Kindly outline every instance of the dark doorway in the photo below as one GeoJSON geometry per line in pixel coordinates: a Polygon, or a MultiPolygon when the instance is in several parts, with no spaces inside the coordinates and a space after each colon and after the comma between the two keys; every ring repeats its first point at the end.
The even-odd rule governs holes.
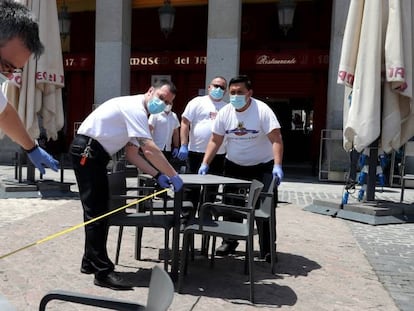
{"type": "Polygon", "coordinates": [[[313,100],[310,98],[294,98],[282,99],[270,98],[265,100],[275,113],[281,125],[281,129],[284,145],[284,151],[283,164],[287,177],[291,174],[297,174],[312,175],[312,148],[313,122],[314,113],[313,100]]]}

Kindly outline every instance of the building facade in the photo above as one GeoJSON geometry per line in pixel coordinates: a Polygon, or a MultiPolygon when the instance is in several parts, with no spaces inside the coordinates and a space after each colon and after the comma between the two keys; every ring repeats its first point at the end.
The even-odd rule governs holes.
{"type": "MultiPolygon", "coordinates": [[[[116,96],[145,92],[153,80],[160,77],[170,77],[177,86],[178,92],[173,108],[179,117],[189,99],[205,92],[206,84],[214,75],[221,75],[228,79],[240,73],[249,75],[253,84],[253,96],[266,102],[275,112],[281,124],[285,147],[284,163],[305,165],[316,174],[320,150],[320,138],[322,129],[342,129],[342,117],[343,89],[335,84],[344,27],[349,1],[327,0],[297,1],[292,28],[285,32],[279,28],[277,1],[208,0],[184,0],[170,1],[175,9],[175,22],[171,33],[166,36],[160,30],[158,11],[163,1],[117,1],[107,0],[91,1],[67,0],[71,21],[70,38],[66,39],[64,57],[65,79],[64,100],[66,125],[60,136],[60,141],[48,143],[53,153],[66,152],[74,133],[75,123],[81,121],[98,105],[107,99],[116,96]]],[[[63,1],[57,0],[59,8],[63,1]]]]}

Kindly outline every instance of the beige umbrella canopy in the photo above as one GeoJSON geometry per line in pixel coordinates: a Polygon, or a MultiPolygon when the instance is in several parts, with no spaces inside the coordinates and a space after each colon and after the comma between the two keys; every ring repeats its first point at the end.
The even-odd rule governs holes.
{"type": "Polygon", "coordinates": [[[380,148],[386,152],[399,148],[414,135],[414,114],[412,92],[412,13],[411,0],[351,0],[348,15],[344,36],[337,83],[345,85],[344,116],[344,148],[348,151],[353,148],[360,152],[379,138],[380,148]]]}
{"type": "Polygon", "coordinates": [[[40,39],[45,47],[45,50],[38,60],[31,58],[25,66],[22,74],[14,75],[12,80],[8,83],[7,90],[7,95],[9,100],[15,107],[24,123],[26,128],[33,138],[38,138],[40,134],[40,125],[46,132],[48,139],[56,140],[58,131],[63,128],[64,122],[64,118],[62,98],[62,89],[64,86],[64,76],[62,55],[57,12],[56,1],[28,0],[20,0],[20,2],[26,5],[34,14],[38,18],[40,39]]]}

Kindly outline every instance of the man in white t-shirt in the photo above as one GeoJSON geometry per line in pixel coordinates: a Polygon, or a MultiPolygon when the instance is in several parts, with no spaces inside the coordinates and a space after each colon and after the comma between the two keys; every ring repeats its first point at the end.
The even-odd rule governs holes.
{"type": "MultiPolygon", "coordinates": [[[[176,93],[175,85],[170,80],[159,80],[150,87],[146,93],[132,96],[122,96],[111,99],[98,106],[81,124],[73,141],[70,150],[74,169],[84,213],[84,220],[87,221],[109,212],[109,193],[107,173],[107,165],[112,155],[125,147],[126,160],[144,172],[153,176],[161,187],[168,188],[172,183],[175,191],[179,191],[184,183],[153,141],[148,124],[148,114],[155,114],[160,113],[174,100],[176,93]],[[139,155],[141,149],[143,156],[139,155]]],[[[80,272],[87,274],[95,274],[94,284],[113,289],[129,289],[130,287],[119,273],[114,271],[114,265],[108,256],[106,246],[108,231],[108,219],[104,218],[85,226],[85,245],[80,272]]]]}
{"type": "MultiPolygon", "coordinates": [[[[227,152],[224,167],[224,175],[249,180],[255,179],[264,181],[264,174],[273,174],[280,182],[283,177],[282,165],[283,149],[283,143],[279,123],[274,113],[268,105],[263,102],[252,97],[253,92],[251,82],[247,76],[238,76],[230,79],[229,86],[230,104],[219,111],[213,126],[211,138],[209,142],[201,165],[198,171],[199,174],[206,174],[209,170],[209,166],[216,153],[221,147],[225,138],[227,152]]],[[[218,255],[226,255],[235,251],[238,244],[235,240],[226,240],[216,251],[218,255]]],[[[269,228],[267,223],[267,228],[263,230],[264,233],[260,240],[264,242],[269,235],[269,228]]],[[[267,241],[262,243],[265,254],[269,252],[271,244],[267,241]]],[[[226,191],[230,191],[227,186],[226,191]]]]}
{"type": "MultiPolygon", "coordinates": [[[[34,15],[24,6],[13,1],[0,1],[0,85],[7,81],[16,72],[21,72],[21,68],[25,65],[31,55],[37,58],[42,54],[44,48],[39,38],[38,24],[34,15]]],[[[45,166],[57,171],[59,162],[38,146],[27,131],[16,110],[8,101],[2,90],[0,90],[0,127],[3,132],[25,150],[30,160],[39,170],[43,174],[45,174],[45,166]]]]}
{"type": "Polygon", "coordinates": [[[171,102],[171,105],[167,105],[164,110],[164,111],[158,114],[151,114],[148,121],[150,130],[152,134],[154,142],[158,147],[164,154],[167,159],[172,163],[173,158],[177,158],[179,147],[179,131],[180,123],[177,116],[175,112],[172,111],[173,104],[171,102]]]}
{"type": "MultiPolygon", "coordinates": [[[[196,173],[202,162],[207,145],[212,133],[212,126],[218,112],[228,104],[223,101],[227,86],[227,80],[220,76],[215,76],[212,80],[208,87],[208,94],[204,96],[198,96],[189,101],[181,117],[181,126],[180,130],[181,146],[178,155],[179,160],[188,160],[189,172],[196,173]]],[[[210,165],[210,171],[212,174],[223,175],[224,158],[226,150],[224,144],[217,150],[216,156],[210,165]]],[[[194,206],[198,206],[199,196],[199,192],[196,188],[190,195],[192,201],[194,206]]],[[[207,201],[213,201],[216,196],[207,197],[207,201]]],[[[207,191],[217,192],[214,187],[207,191]]]]}

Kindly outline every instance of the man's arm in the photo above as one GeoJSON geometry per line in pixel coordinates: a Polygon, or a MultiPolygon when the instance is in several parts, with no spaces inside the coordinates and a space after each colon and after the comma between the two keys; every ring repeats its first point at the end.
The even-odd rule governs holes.
{"type": "Polygon", "coordinates": [[[272,144],[272,148],[274,160],[274,164],[282,165],[283,155],[283,142],[281,133],[280,129],[274,129],[269,133],[267,135],[269,139],[272,144]]]}
{"type": "Polygon", "coordinates": [[[35,147],[35,143],[25,128],[23,123],[14,107],[9,103],[7,103],[6,108],[0,114],[0,127],[6,135],[18,144],[25,150],[29,150],[35,147]]]}
{"type": "Polygon", "coordinates": [[[181,122],[180,133],[181,145],[188,145],[189,139],[190,121],[184,117],[183,116],[181,122]]]}
{"type": "Polygon", "coordinates": [[[154,167],[153,167],[148,163],[139,155],[138,151],[138,147],[130,143],[128,143],[125,149],[126,153],[127,160],[138,167],[143,171],[153,176],[157,175],[157,170],[166,175],[170,177],[177,175],[177,173],[167,160],[163,154],[153,141],[147,138],[137,138],[138,142],[143,153],[145,157],[154,167]]]}
{"type": "Polygon", "coordinates": [[[212,133],[210,140],[206,148],[205,154],[203,159],[202,164],[206,164],[209,165],[213,159],[221,145],[222,145],[224,138],[225,137],[214,133],[212,133]]]}
{"type": "Polygon", "coordinates": [[[180,135],[178,127],[177,129],[176,127],[173,131],[172,141],[173,147],[174,148],[179,148],[180,144],[178,143],[180,142],[179,137],[180,135]]]}

